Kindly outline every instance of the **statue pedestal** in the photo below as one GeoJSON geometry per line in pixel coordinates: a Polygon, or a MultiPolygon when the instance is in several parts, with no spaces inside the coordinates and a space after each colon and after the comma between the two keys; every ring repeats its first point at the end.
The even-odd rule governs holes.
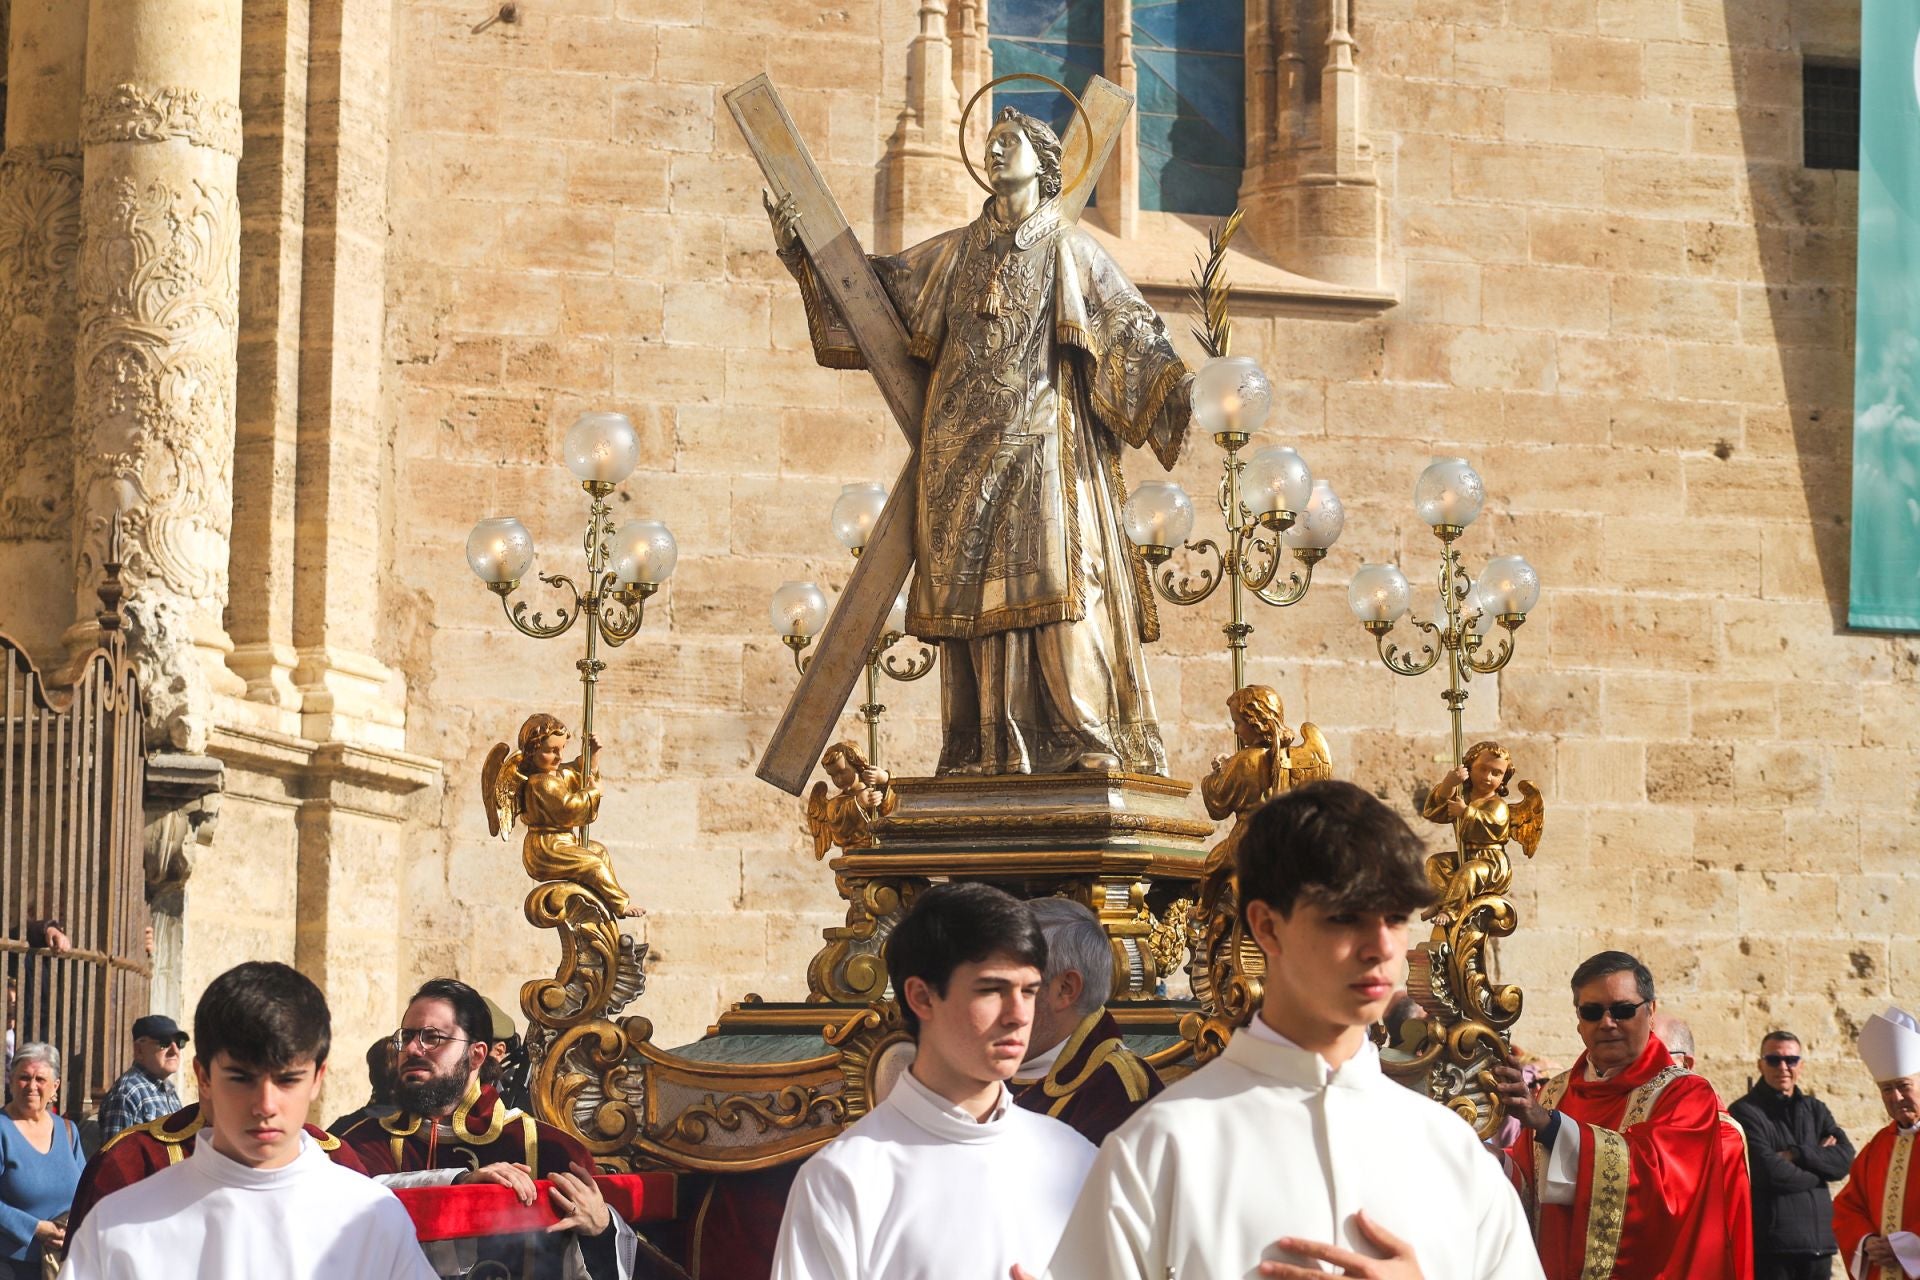
{"type": "MultiPolygon", "coordinates": [[[[1114,854],[1119,864],[1180,875],[1186,862],[1205,858],[1203,843],[1213,832],[1213,823],[1195,815],[1190,799],[1192,784],[1171,779],[1116,772],[1078,772],[1069,774],[895,779],[898,807],[874,826],[879,849],[849,855],[844,859],[959,857],[950,870],[962,878],[992,878],[967,875],[969,867],[1032,865],[1052,872],[1059,857],[1082,864],[1092,855],[1114,854]]],[[[949,873],[945,863],[935,874],[949,873]]]]}

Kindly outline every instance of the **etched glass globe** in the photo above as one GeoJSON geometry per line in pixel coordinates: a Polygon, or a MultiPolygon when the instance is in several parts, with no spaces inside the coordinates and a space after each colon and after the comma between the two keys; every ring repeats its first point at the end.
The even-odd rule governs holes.
{"type": "Polygon", "coordinates": [[[1409,610],[1411,592],[1408,581],[1396,566],[1389,564],[1364,564],[1354,574],[1349,587],[1349,605],[1355,617],[1363,623],[1395,622],[1409,610]]]}
{"type": "Polygon", "coordinates": [[[810,639],[824,627],[828,614],[827,599],[813,582],[788,580],[773,592],[770,608],[770,621],[776,632],[782,635],[810,639]]]}
{"type": "Polygon", "coordinates": [[[670,577],[677,563],[677,543],[668,527],[661,521],[650,519],[636,519],[625,522],[616,533],[614,544],[614,570],[617,584],[622,587],[641,585],[657,586],[670,577]]]}
{"type": "Polygon", "coordinates": [[[1266,419],[1271,406],[1271,387],[1268,379],[1257,363],[1248,357],[1228,356],[1209,359],[1195,375],[1191,393],[1194,420],[1209,433],[1235,432],[1249,434],[1259,429],[1266,419]]]}
{"type": "Polygon", "coordinates": [[[1248,455],[1242,476],[1241,499],[1255,519],[1263,520],[1279,512],[1290,513],[1296,523],[1313,494],[1314,482],[1308,465],[1295,449],[1284,446],[1267,446],[1248,455]]]}
{"type": "Polygon", "coordinates": [[[1343,532],[1345,519],[1344,506],[1328,481],[1314,480],[1310,498],[1292,526],[1280,535],[1284,544],[1292,548],[1327,550],[1335,544],[1343,532]]]}
{"type": "Polygon", "coordinates": [[[1123,508],[1123,524],[1128,537],[1136,546],[1170,548],[1184,544],[1194,525],[1195,511],[1190,498],[1178,484],[1166,481],[1147,481],[1137,487],[1123,508]]]}
{"type": "Polygon", "coordinates": [[[639,462],[639,441],[631,422],[624,414],[604,411],[587,411],[579,415],[564,437],[563,454],[567,467],[583,482],[618,484],[633,472],[639,462]]]}
{"type": "Polygon", "coordinates": [[[1484,486],[1478,474],[1466,460],[1461,458],[1435,459],[1421,474],[1414,489],[1414,499],[1417,513],[1424,522],[1433,527],[1466,528],[1480,514],[1485,500],[1484,486]]]}
{"type": "Polygon", "coordinates": [[[881,482],[857,482],[843,485],[841,493],[834,503],[830,518],[833,534],[841,544],[857,554],[867,543],[885,505],[887,497],[887,487],[881,482]]]}
{"type": "Polygon", "coordinates": [[[466,541],[466,553],[470,566],[477,576],[490,585],[518,583],[533,563],[535,551],[531,535],[518,519],[513,517],[492,517],[479,520],[466,541]]]}
{"type": "Polygon", "coordinates": [[[1521,556],[1509,555],[1491,558],[1478,580],[1477,587],[1486,601],[1494,606],[1497,614],[1522,615],[1530,612],[1537,602],[1541,587],[1537,571],[1521,556]]]}

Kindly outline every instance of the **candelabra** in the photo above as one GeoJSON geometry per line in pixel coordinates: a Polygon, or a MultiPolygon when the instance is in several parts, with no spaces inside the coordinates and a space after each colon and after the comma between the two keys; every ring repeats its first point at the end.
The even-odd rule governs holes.
{"type": "MultiPolygon", "coordinates": [[[[529,614],[527,602],[510,600],[536,558],[533,538],[516,517],[487,517],[478,522],[467,539],[466,550],[471,569],[502,601],[507,618],[518,632],[541,640],[564,636],[585,615],[585,655],[575,663],[584,690],[580,733],[582,774],[592,777],[594,695],[598,677],[606,663],[597,656],[600,641],[616,648],[637,635],[644,622],[644,603],[671,574],[677,561],[677,546],[671,531],[660,520],[634,519],[615,527],[607,497],[639,464],[639,443],[629,419],[615,412],[581,413],[564,438],[563,457],[591,500],[583,542],[587,562],[584,593],[568,574],[542,572],[539,581],[565,591],[571,602],[556,607],[551,623],[540,610],[529,614]]],[[[579,838],[586,840],[587,828],[582,825],[579,838]]]]}
{"type": "Polygon", "coordinates": [[[1306,597],[1314,569],[1342,533],[1345,517],[1341,502],[1326,480],[1315,481],[1305,460],[1291,447],[1267,446],[1242,458],[1241,452],[1265,420],[1271,405],[1271,385],[1257,363],[1247,357],[1221,356],[1207,361],[1196,375],[1192,390],[1194,419],[1225,453],[1216,501],[1225,525],[1224,540],[1186,541],[1195,523],[1195,506],[1180,485],[1160,480],[1139,485],[1123,507],[1124,530],[1148,563],[1155,590],[1173,605],[1186,606],[1201,604],[1224,583],[1228,586],[1229,619],[1222,629],[1229,647],[1235,690],[1245,686],[1246,644],[1255,627],[1246,618],[1246,594],[1274,607],[1290,607],[1306,597]],[[1203,561],[1199,567],[1169,563],[1177,546],[1203,561]],[[1280,581],[1283,547],[1290,549],[1300,567],[1280,581]]]}
{"type": "Polygon", "coordinates": [[[1493,674],[1509,663],[1514,651],[1514,632],[1524,623],[1540,592],[1539,575],[1525,559],[1516,555],[1493,557],[1476,581],[1463,567],[1456,542],[1481,511],[1485,494],[1481,478],[1463,458],[1437,459],[1419,476],[1414,493],[1415,509],[1443,545],[1434,595],[1410,622],[1427,636],[1417,655],[1388,639],[1397,622],[1411,611],[1412,595],[1407,577],[1392,564],[1365,564],[1352,576],[1348,602],[1356,617],[1374,638],[1382,662],[1398,675],[1420,676],[1445,660],[1449,687],[1441,694],[1451,717],[1453,765],[1460,766],[1464,750],[1463,718],[1471,676],[1493,674]],[[1503,630],[1495,648],[1488,645],[1495,623],[1503,630]]]}
{"type": "MultiPolygon", "coordinates": [[[[936,651],[922,642],[918,653],[905,657],[891,652],[906,636],[907,589],[903,588],[889,613],[881,638],[869,652],[865,666],[865,699],[855,715],[868,728],[868,764],[880,764],[879,722],[887,707],[879,702],[879,680],[883,676],[906,683],[924,678],[935,666],[936,651]]],[[[770,607],[770,623],[793,654],[796,669],[803,672],[809,659],[804,653],[827,621],[829,609],[825,594],[811,581],[785,581],[773,594],[770,607]]],[[[830,522],[835,538],[858,559],[887,499],[886,486],[875,481],[845,485],[831,512],[830,522]]]]}

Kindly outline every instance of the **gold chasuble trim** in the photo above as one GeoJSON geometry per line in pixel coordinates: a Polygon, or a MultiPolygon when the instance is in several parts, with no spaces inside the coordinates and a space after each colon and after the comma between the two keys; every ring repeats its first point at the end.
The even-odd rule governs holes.
{"type": "Polygon", "coordinates": [[[1580,1280],[1610,1280],[1617,1256],[1630,1181],[1630,1154],[1625,1137],[1617,1131],[1594,1127],[1591,1131],[1595,1141],[1592,1182],[1586,1231],[1585,1261],[1580,1280]]]}
{"type": "MultiPolygon", "coordinates": [[[[1902,1229],[1902,1219],[1910,1170],[1915,1134],[1902,1132],[1896,1139],[1890,1161],[1882,1202],[1880,1218],[1881,1236],[1886,1237],[1902,1229]]],[[[1904,1271],[1899,1268],[1877,1268],[1880,1280],[1905,1280],[1904,1271]]]]}

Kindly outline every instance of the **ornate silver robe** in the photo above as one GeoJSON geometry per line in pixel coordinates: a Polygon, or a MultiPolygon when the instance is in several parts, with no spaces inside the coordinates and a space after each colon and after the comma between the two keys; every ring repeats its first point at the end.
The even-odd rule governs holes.
{"type": "MultiPolygon", "coordinates": [[[[1059,772],[1092,755],[1115,755],[1127,771],[1165,774],[1166,758],[1147,681],[1142,645],[1158,637],[1158,622],[1146,567],[1122,530],[1119,513],[1127,492],[1119,464],[1120,446],[1147,447],[1170,469],[1184,444],[1190,409],[1184,390],[1187,369],[1172,349],[1160,319],[1095,240],[1063,219],[1051,199],[1015,228],[998,222],[990,199],[975,222],[874,263],[909,332],[912,353],[932,366],[919,452],[919,502],[907,629],[941,645],[944,732],[940,771],[1059,772]]],[[[860,355],[803,262],[796,264],[818,358],[832,367],[860,367],[860,355]]]]}

